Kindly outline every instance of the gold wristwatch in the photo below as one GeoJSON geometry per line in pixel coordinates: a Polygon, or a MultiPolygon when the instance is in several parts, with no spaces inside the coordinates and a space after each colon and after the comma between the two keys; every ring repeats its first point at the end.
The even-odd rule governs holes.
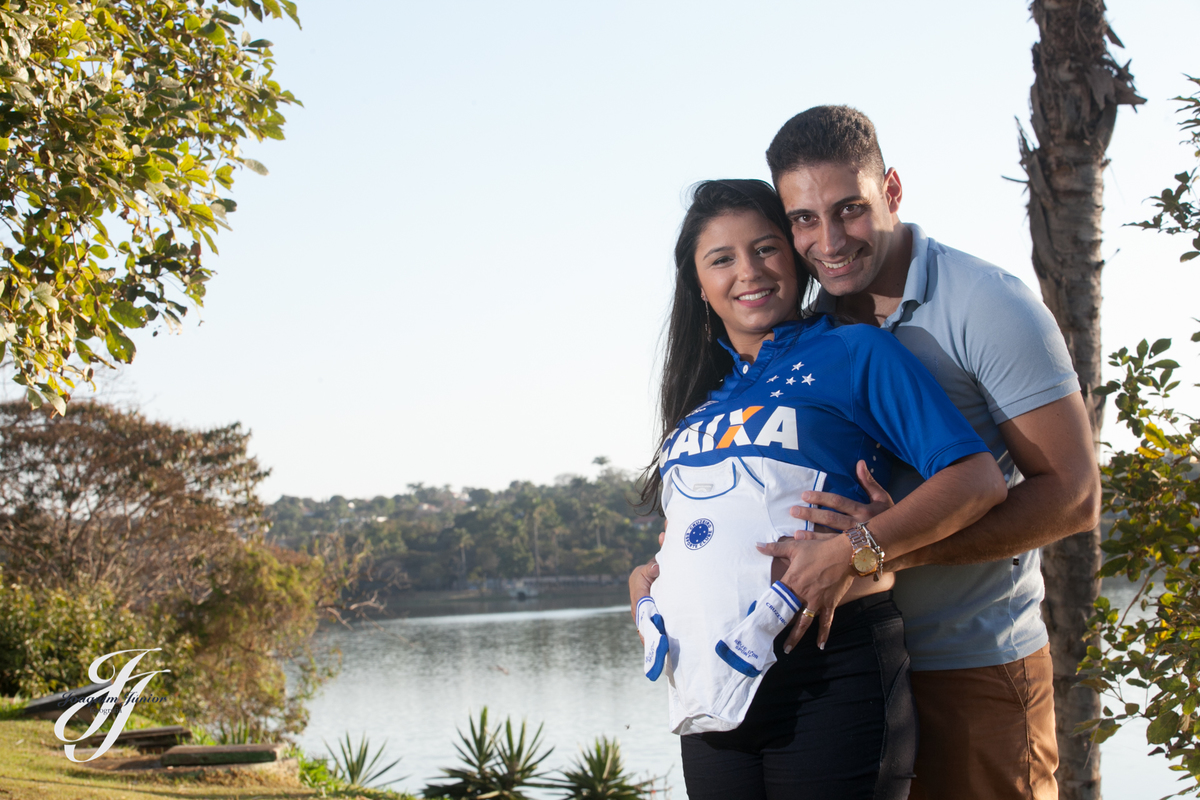
{"type": "Polygon", "coordinates": [[[849,538],[853,548],[851,563],[852,568],[861,577],[865,577],[874,573],[874,580],[879,581],[882,575],[885,553],[875,540],[865,523],[860,523],[844,532],[849,538]]]}

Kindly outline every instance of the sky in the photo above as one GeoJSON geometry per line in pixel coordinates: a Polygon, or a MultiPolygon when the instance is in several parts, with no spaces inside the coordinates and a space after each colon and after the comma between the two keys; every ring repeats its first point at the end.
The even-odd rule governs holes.
{"type": "MultiPolygon", "coordinates": [[[[286,20],[261,26],[275,44],[276,78],[305,104],[287,111],[286,140],[247,144],[243,152],[269,166],[268,178],[241,170],[233,195],[239,204],[208,263],[216,270],[203,308],[191,311],[180,335],[137,333],[138,355],[131,366],[101,382],[101,396],[139,405],[151,417],[198,429],[238,421],[253,431],[251,450],[271,472],[261,496],[391,496],[412,483],[499,488],[514,480],[549,482],[562,473],[593,474],[596,455],[637,470],[654,454],[655,385],[673,273],[672,252],[689,185],[706,178],[769,177],[762,153],[783,121],[814,104],[839,103],[857,106],[875,121],[885,159],[904,181],[901,215],[936,239],[1006,268],[1035,288],[1024,196],[1017,150],[1017,122],[1027,125],[1035,27],[1023,1],[702,2],[385,2],[379,0],[302,0],[302,31],[286,20]]],[[[1191,368],[1200,267],[1178,264],[1184,241],[1121,226],[1152,215],[1146,201],[1196,162],[1181,140],[1173,96],[1189,93],[1200,4],[1175,0],[1108,0],[1108,15],[1147,105],[1120,109],[1106,173],[1103,338],[1106,353],[1145,338],[1175,337],[1178,361],[1191,368]]],[[[1110,413],[1105,439],[1129,446],[1110,413]]],[[[1180,395],[1180,406],[1198,406],[1194,392],[1180,395]]]]}

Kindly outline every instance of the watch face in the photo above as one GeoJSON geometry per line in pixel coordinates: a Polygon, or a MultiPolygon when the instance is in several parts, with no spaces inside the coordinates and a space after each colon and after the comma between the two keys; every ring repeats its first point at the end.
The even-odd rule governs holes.
{"type": "Polygon", "coordinates": [[[858,572],[860,576],[865,576],[875,572],[878,566],[878,558],[876,553],[869,547],[865,547],[853,553],[852,562],[853,568],[858,572]]]}

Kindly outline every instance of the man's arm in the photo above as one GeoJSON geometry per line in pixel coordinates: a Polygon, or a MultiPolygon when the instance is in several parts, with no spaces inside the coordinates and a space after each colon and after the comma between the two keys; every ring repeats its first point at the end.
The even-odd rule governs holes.
{"type": "MultiPolygon", "coordinates": [[[[958,565],[980,563],[1013,557],[1073,534],[1092,529],[1098,524],[1100,501],[1099,471],[1092,445],[1091,433],[1081,395],[1077,392],[1001,424],[999,429],[1016,465],[1026,480],[1010,490],[1005,501],[995,506],[979,521],[949,537],[885,562],[888,572],[927,564],[958,565]]],[[[858,478],[873,500],[871,506],[826,492],[804,492],[800,498],[815,505],[808,507],[792,507],[791,516],[821,525],[823,530],[839,531],[869,520],[890,505],[890,497],[860,468],[858,478]]],[[[821,538],[821,533],[797,532],[797,538],[821,538]]]]}
{"type": "MultiPolygon", "coordinates": [[[[915,489],[905,500],[871,520],[872,533],[881,549],[898,557],[923,548],[944,537],[953,535],[1006,497],[1006,488],[1002,475],[990,453],[983,451],[966,456],[943,468],[915,489]]],[[[851,567],[852,545],[847,536],[837,535],[806,541],[787,539],[755,546],[764,554],[788,559],[789,564],[782,580],[802,602],[821,619],[817,646],[823,649],[828,637],[835,610],[857,575],[851,567]]],[[[784,651],[789,653],[815,618],[806,614],[798,618],[785,643],[784,651]]]]}
{"type": "Polygon", "coordinates": [[[979,563],[1013,557],[1078,532],[1092,530],[1099,522],[1101,492],[1099,471],[1092,441],[1092,434],[1081,395],[1077,392],[1000,424],[999,429],[1015,464],[1026,480],[1010,490],[1005,501],[994,507],[977,522],[949,537],[886,562],[889,571],[929,564],[955,565],[979,563]]]}

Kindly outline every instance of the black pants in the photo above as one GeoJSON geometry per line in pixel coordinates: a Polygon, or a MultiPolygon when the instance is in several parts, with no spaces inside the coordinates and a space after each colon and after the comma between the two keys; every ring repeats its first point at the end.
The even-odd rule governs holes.
{"type": "Polygon", "coordinates": [[[774,642],[778,660],[766,674],[741,726],[732,731],[681,736],[685,782],[689,800],[903,800],[908,794],[916,745],[916,721],[909,680],[909,660],[904,644],[902,620],[889,591],[853,601],[837,608],[829,640],[823,652],[816,647],[817,625],[813,626],[788,656],[781,651],[786,631],[774,642]]]}

